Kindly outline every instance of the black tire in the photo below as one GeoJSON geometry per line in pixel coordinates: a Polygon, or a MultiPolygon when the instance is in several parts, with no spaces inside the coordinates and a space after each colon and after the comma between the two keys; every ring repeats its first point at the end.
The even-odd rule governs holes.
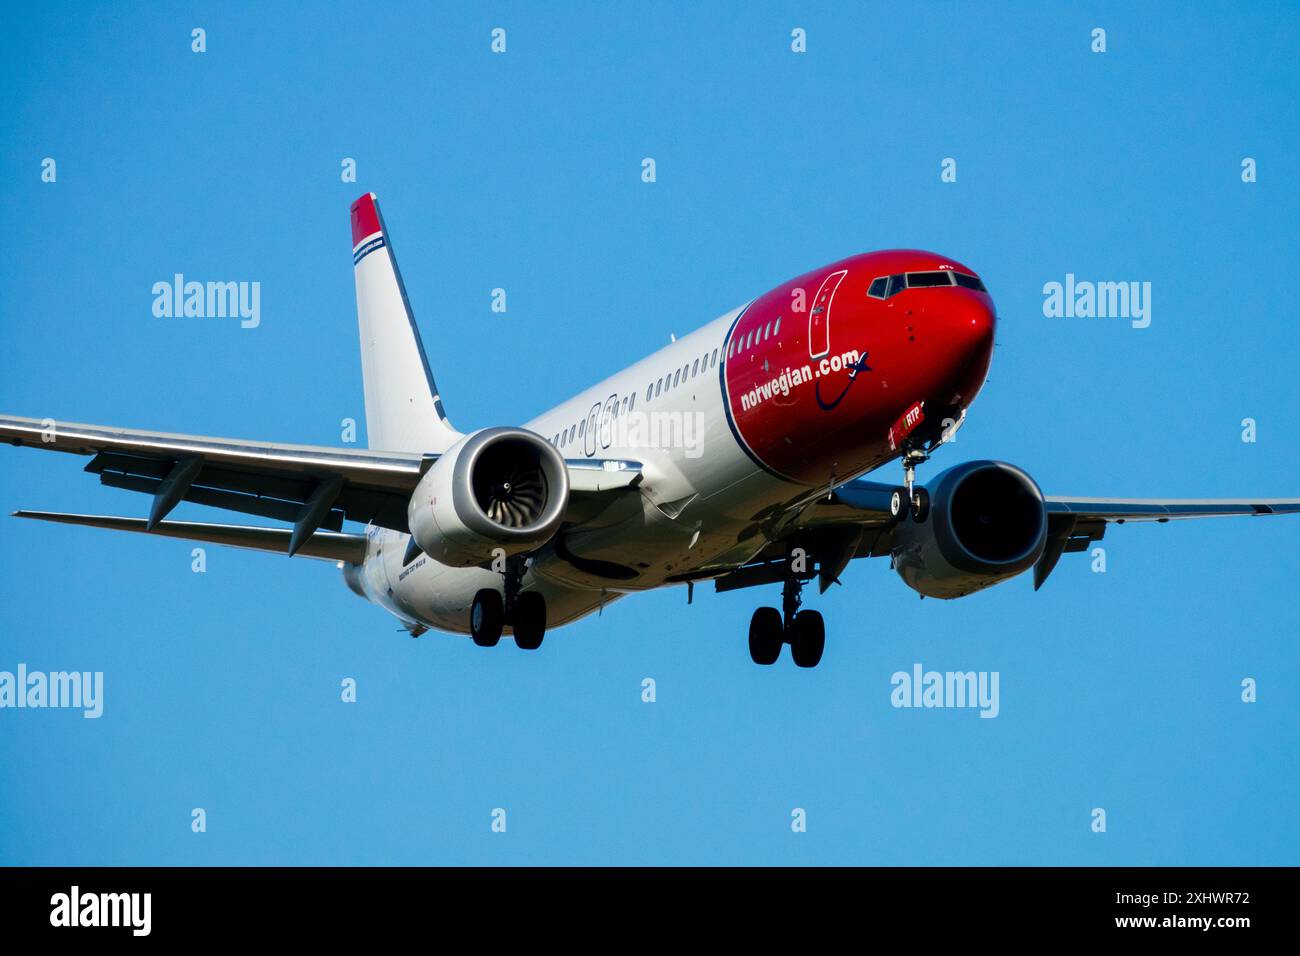
{"type": "Polygon", "coordinates": [[[476,593],[471,609],[470,620],[471,636],[475,644],[482,647],[491,647],[497,644],[501,636],[503,624],[503,604],[501,594],[493,589],[482,589],[476,593]]]}
{"type": "Polygon", "coordinates": [[[793,622],[791,638],[791,656],[797,666],[805,668],[815,667],[821,660],[825,644],[825,627],[822,615],[814,610],[804,610],[797,614],[793,622]]]}
{"type": "Polygon", "coordinates": [[[749,647],[751,658],[757,665],[774,665],[780,654],[781,647],[784,642],[783,623],[780,612],[774,607],[759,607],[753,614],[749,629],[749,647]]]}
{"type": "Polygon", "coordinates": [[[923,523],[926,519],[930,511],[930,497],[926,488],[917,488],[915,492],[915,499],[912,505],[912,518],[917,523],[923,523]]]}
{"type": "Polygon", "coordinates": [[[540,647],[544,637],[546,628],[546,605],[544,597],[539,592],[524,592],[517,597],[513,613],[512,624],[515,642],[519,648],[526,650],[534,650],[540,647]]]}

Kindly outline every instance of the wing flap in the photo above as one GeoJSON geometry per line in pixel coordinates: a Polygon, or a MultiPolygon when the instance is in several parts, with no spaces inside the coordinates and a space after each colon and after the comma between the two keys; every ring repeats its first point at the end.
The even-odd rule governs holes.
{"type": "MultiPolygon", "coordinates": [[[[292,533],[289,529],[268,528],[182,521],[161,521],[150,529],[146,520],[138,518],[29,511],[15,511],[12,516],[50,522],[134,532],[166,537],[200,541],[241,548],[289,555],[292,533]]],[[[317,530],[297,548],[296,554],[319,559],[360,563],[366,554],[366,535],[317,530]]]]}

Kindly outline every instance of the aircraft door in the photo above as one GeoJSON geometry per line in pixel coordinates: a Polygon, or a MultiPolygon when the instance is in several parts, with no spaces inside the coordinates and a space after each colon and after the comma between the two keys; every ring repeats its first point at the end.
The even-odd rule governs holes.
{"type": "Polygon", "coordinates": [[[847,274],[847,270],[840,270],[826,277],[811,304],[809,316],[809,333],[808,337],[810,358],[817,358],[827,354],[830,350],[830,330],[831,310],[835,293],[847,274]]]}
{"type": "Polygon", "coordinates": [[[583,439],[583,447],[585,455],[592,457],[596,454],[597,440],[597,430],[601,409],[601,403],[596,403],[591,408],[588,414],[584,428],[583,439]]]}
{"type": "Polygon", "coordinates": [[[613,436],[613,424],[618,404],[617,395],[612,395],[606,400],[601,417],[599,439],[601,449],[609,449],[613,436]]]}

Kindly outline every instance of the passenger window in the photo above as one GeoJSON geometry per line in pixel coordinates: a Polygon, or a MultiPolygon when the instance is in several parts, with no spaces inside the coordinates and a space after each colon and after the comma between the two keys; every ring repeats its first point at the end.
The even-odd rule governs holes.
{"type": "Polygon", "coordinates": [[[694,377],[698,373],[699,369],[699,361],[700,360],[696,359],[692,368],[691,377],[694,377]]]}
{"type": "Polygon", "coordinates": [[[661,394],[663,382],[662,378],[656,382],[655,389],[655,396],[657,397],[661,394]]]}
{"type": "Polygon", "coordinates": [[[868,290],[868,295],[882,299],[886,297],[886,291],[888,283],[888,277],[878,277],[872,281],[868,290]]]}
{"type": "Polygon", "coordinates": [[[770,337],[771,333],[771,324],[770,322],[765,325],[763,333],[763,340],[766,341],[770,337]]]}
{"type": "Polygon", "coordinates": [[[675,374],[673,378],[673,387],[676,387],[679,383],[681,372],[679,369],[675,374]]]}
{"type": "Polygon", "coordinates": [[[773,328],[773,335],[779,335],[780,324],[781,322],[781,317],[778,317],[775,324],[773,328]]]}
{"type": "Polygon", "coordinates": [[[715,348],[712,353],[711,366],[712,368],[716,368],[718,359],[719,350],[715,348]]]}
{"type": "Polygon", "coordinates": [[[653,382],[647,386],[647,389],[645,399],[648,403],[651,400],[653,391],[653,382]]]}
{"type": "Polygon", "coordinates": [[[581,437],[585,431],[585,427],[586,419],[584,419],[579,423],[577,436],[581,437]]]}
{"type": "Polygon", "coordinates": [[[636,395],[635,392],[629,396],[628,405],[628,410],[629,412],[634,408],[636,395]]]}

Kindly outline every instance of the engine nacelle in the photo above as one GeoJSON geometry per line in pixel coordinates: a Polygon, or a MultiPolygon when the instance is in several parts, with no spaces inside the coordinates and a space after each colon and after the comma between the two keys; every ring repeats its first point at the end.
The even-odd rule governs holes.
{"type": "Polygon", "coordinates": [[[1047,530],[1046,508],[1040,488],[1026,472],[1008,463],[973,460],[942,472],[929,489],[929,515],[919,524],[909,516],[894,528],[893,565],[908,586],[925,596],[947,599],[960,597],[996,584],[1031,567],[1044,552],[1047,530]]]}
{"type": "Polygon", "coordinates": [[[494,427],[467,434],[435,461],[419,482],[408,504],[408,523],[415,542],[431,557],[444,564],[462,567],[478,565],[490,560],[499,547],[507,556],[534,549],[549,540],[559,528],[569,500],[568,470],[559,452],[539,435],[521,428],[494,427]]]}

